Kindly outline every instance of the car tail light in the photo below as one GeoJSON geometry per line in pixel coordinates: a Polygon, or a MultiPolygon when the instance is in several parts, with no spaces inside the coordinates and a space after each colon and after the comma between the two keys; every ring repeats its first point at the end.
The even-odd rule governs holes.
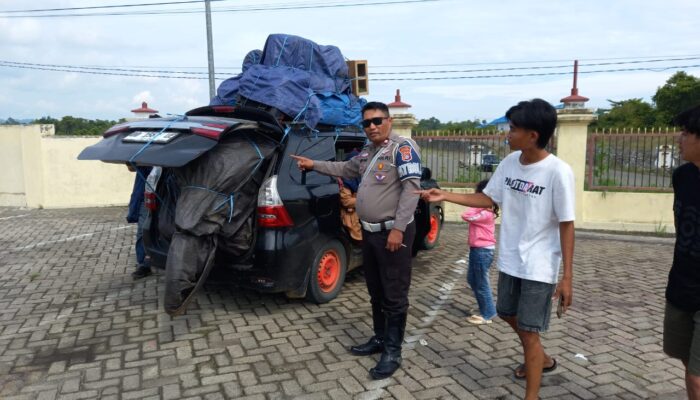
{"type": "Polygon", "coordinates": [[[162,172],[162,168],[157,166],[152,168],[151,172],[149,174],[146,178],[146,182],[144,196],[144,204],[145,208],[152,212],[157,211],[158,205],[156,192],[155,191],[162,172]]]}
{"type": "Polygon", "coordinates": [[[103,133],[103,138],[106,138],[121,132],[127,131],[131,128],[130,127],[128,123],[122,123],[124,124],[119,124],[113,126],[103,133]]]}
{"type": "Polygon", "coordinates": [[[293,222],[282,201],[277,190],[277,176],[271,176],[263,182],[258,194],[257,215],[257,219],[259,227],[269,228],[288,227],[293,226],[293,222]]]}
{"type": "Polygon", "coordinates": [[[145,192],[144,197],[144,204],[147,210],[152,211],[152,212],[157,211],[157,198],[155,193],[153,192],[145,192]]]}
{"type": "Polygon", "coordinates": [[[215,112],[220,113],[230,113],[236,110],[234,106],[212,106],[212,108],[215,112]]]}
{"type": "Polygon", "coordinates": [[[218,140],[223,131],[229,126],[227,125],[208,123],[206,123],[199,127],[194,127],[190,129],[194,134],[216,140],[218,140]]]}

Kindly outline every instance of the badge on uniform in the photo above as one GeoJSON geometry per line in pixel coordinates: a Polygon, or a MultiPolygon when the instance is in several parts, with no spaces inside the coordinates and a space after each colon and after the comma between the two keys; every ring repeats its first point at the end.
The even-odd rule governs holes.
{"type": "Polygon", "coordinates": [[[377,166],[378,170],[382,170],[384,168],[384,164],[382,163],[378,163],[377,166]]]}
{"type": "Polygon", "coordinates": [[[411,161],[412,159],[412,148],[409,146],[403,146],[398,149],[398,150],[401,155],[402,162],[403,161],[411,161]]]}
{"type": "Polygon", "coordinates": [[[387,175],[383,173],[375,173],[375,178],[378,182],[382,182],[386,177],[387,175]]]}

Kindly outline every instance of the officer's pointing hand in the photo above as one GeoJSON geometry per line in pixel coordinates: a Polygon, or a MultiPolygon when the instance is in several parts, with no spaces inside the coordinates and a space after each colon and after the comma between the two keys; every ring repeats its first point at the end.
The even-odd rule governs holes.
{"type": "Polygon", "coordinates": [[[290,155],[290,157],[297,161],[297,165],[299,169],[303,171],[305,170],[309,170],[313,169],[314,164],[313,160],[310,159],[305,157],[294,155],[290,155]]]}

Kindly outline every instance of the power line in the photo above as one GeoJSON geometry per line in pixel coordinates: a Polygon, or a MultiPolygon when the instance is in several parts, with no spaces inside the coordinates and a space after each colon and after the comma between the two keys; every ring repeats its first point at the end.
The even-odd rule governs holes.
{"type": "MultiPolygon", "coordinates": [[[[380,68],[430,67],[453,66],[490,65],[510,65],[533,64],[539,64],[555,62],[565,62],[570,63],[571,59],[563,59],[559,60],[540,60],[518,61],[489,61],[474,63],[433,64],[394,65],[371,65],[372,70],[380,68]]],[[[694,59],[700,56],[700,54],[693,54],[681,55],[677,54],[675,55],[634,56],[620,57],[596,58],[585,59],[587,58],[578,58],[580,62],[589,61],[599,61],[624,60],[644,62],[644,59],[662,59],[666,60],[679,59],[694,59]]],[[[154,66],[132,65],[111,66],[107,65],[84,65],[81,67],[98,67],[107,69],[126,68],[161,69],[206,69],[208,66],[154,66]]],[[[216,69],[221,70],[235,71],[235,73],[240,73],[241,67],[222,67],[216,69]]],[[[243,60],[234,60],[228,64],[232,64],[239,65],[243,60]]],[[[566,64],[566,67],[571,67],[571,64],[566,64]]],[[[372,74],[380,74],[377,71],[372,74]]]]}
{"type": "MultiPolygon", "coordinates": [[[[421,74],[454,73],[490,72],[495,71],[505,71],[529,69],[551,69],[570,68],[572,64],[568,64],[564,65],[544,66],[515,67],[503,68],[474,69],[468,70],[444,70],[422,71],[411,71],[389,72],[375,72],[371,75],[384,75],[421,74]]],[[[700,57],[690,57],[686,58],[666,59],[640,60],[620,62],[593,63],[585,64],[579,64],[580,67],[585,66],[601,66],[612,65],[633,64],[659,62],[678,61],[695,60],[700,58],[700,57]]]]}
{"type": "MultiPolygon", "coordinates": [[[[397,4],[428,3],[433,2],[448,1],[450,0],[396,0],[394,1],[370,1],[362,3],[355,3],[337,2],[334,4],[328,2],[318,3],[300,3],[296,5],[241,6],[237,7],[212,9],[212,13],[227,12],[242,12],[275,11],[309,9],[332,8],[343,8],[365,6],[392,5],[397,4]]],[[[167,11],[161,10],[112,12],[98,13],[100,12],[88,13],[75,13],[55,14],[33,15],[0,15],[0,18],[49,18],[103,16],[119,16],[136,15],[140,16],[151,15],[165,15],[188,14],[202,13],[205,11],[198,9],[183,9],[179,10],[171,10],[167,11]]]]}
{"type": "MultiPolygon", "coordinates": [[[[97,6],[77,7],[63,8],[41,9],[19,10],[0,11],[0,13],[21,13],[42,12],[65,11],[71,11],[93,9],[123,8],[137,7],[181,4],[203,3],[203,0],[184,0],[182,1],[161,2],[155,3],[143,3],[131,4],[111,5],[97,6]]],[[[228,1],[230,0],[209,0],[212,2],[228,1]]]]}
{"type": "MultiPolygon", "coordinates": [[[[42,66],[39,64],[17,63],[4,61],[0,61],[0,67],[6,67],[50,71],[80,73],[87,74],[138,77],[176,79],[183,79],[204,80],[208,77],[196,76],[163,75],[139,73],[127,73],[123,71],[92,69],[77,69],[74,67],[53,65],[53,66],[48,65],[42,66]]],[[[525,77],[554,76],[571,75],[572,71],[554,72],[514,74],[484,75],[445,77],[392,78],[374,78],[373,81],[411,81],[444,80],[483,79],[502,78],[525,77]]],[[[631,72],[634,71],[650,71],[657,72],[672,69],[695,68],[700,67],[700,63],[693,65],[679,65],[656,68],[643,67],[593,70],[589,71],[579,70],[580,74],[631,72]]],[[[180,74],[178,71],[173,74],[180,74]]]]}
{"type": "MultiPolygon", "coordinates": [[[[520,77],[551,76],[574,74],[570,71],[568,72],[553,72],[541,73],[519,74],[487,75],[466,76],[446,77],[432,77],[410,78],[383,78],[371,79],[374,81],[411,81],[434,80],[450,80],[473,79],[503,78],[520,77]]],[[[670,66],[661,68],[628,68],[601,70],[583,71],[579,69],[578,74],[606,73],[640,71],[646,71],[659,72],[670,69],[693,68],[700,67],[700,63],[696,65],[670,66]]]]}
{"type": "MultiPolygon", "coordinates": [[[[143,69],[103,66],[85,66],[50,64],[27,63],[4,60],[0,60],[0,62],[6,66],[19,66],[44,67],[63,70],[73,72],[96,71],[105,72],[130,72],[138,74],[148,74],[142,76],[156,76],[151,74],[163,74],[186,75],[206,75],[208,72],[186,71],[179,71],[160,69],[143,69]]],[[[371,75],[402,75],[425,74],[466,73],[523,70],[553,69],[570,68],[570,64],[565,65],[547,66],[536,66],[501,68],[478,69],[466,70],[442,70],[420,71],[386,72],[381,72],[371,73],[371,75]]],[[[590,66],[602,66],[635,64],[695,60],[700,59],[700,56],[696,57],[689,57],[624,61],[599,63],[579,64],[583,67],[590,66]]],[[[230,73],[221,72],[216,74],[225,78],[231,77],[230,73]]],[[[654,68],[648,67],[649,71],[654,68]]]]}
{"type": "MultiPolygon", "coordinates": [[[[438,67],[461,66],[492,65],[502,65],[525,64],[541,63],[564,62],[570,62],[572,59],[557,59],[555,60],[538,60],[516,61],[488,61],[484,62],[462,63],[430,64],[418,64],[396,65],[371,65],[371,69],[380,68],[398,68],[421,67],[438,67]]],[[[636,59],[657,58],[696,57],[700,57],[700,54],[691,54],[689,55],[666,55],[644,56],[609,57],[605,58],[592,58],[588,59],[584,58],[578,58],[579,61],[599,61],[622,60],[636,59]]]]}

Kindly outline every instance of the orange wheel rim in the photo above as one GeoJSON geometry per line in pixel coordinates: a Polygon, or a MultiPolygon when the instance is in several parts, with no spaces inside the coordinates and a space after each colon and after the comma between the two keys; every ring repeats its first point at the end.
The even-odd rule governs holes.
{"type": "Polygon", "coordinates": [[[430,220],[430,229],[427,235],[427,239],[429,243],[434,243],[437,239],[439,228],[439,224],[438,217],[434,215],[431,215],[430,220]]]}
{"type": "Polygon", "coordinates": [[[327,293],[333,291],[338,282],[340,274],[340,260],[338,255],[334,250],[329,250],[324,253],[319,262],[317,278],[319,286],[322,292],[327,293]]]}

